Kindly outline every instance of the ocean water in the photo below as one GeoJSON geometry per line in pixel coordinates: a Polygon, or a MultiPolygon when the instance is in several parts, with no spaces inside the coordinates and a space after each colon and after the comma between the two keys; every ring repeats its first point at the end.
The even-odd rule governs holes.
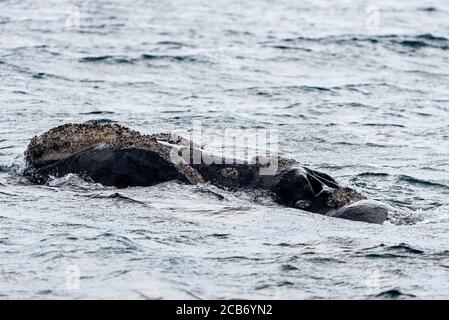
{"type": "Polygon", "coordinates": [[[262,298],[266,299],[339,298],[449,298],[449,11],[445,0],[396,2],[383,0],[369,1],[230,1],[183,0],[173,1],[119,0],[53,1],[11,0],[0,2],[0,299],[67,299],[106,298],[169,299],[176,298],[197,299],[262,298]],[[394,213],[385,225],[374,225],[331,218],[279,206],[268,199],[244,192],[232,193],[209,185],[189,186],[171,182],[148,188],[115,189],[84,181],[73,175],[51,180],[44,186],[30,185],[19,175],[24,166],[23,152],[32,137],[64,122],[116,122],[146,133],[191,130],[194,122],[199,120],[204,129],[278,130],[280,152],[312,168],[327,172],[341,182],[391,206],[394,213]]]}

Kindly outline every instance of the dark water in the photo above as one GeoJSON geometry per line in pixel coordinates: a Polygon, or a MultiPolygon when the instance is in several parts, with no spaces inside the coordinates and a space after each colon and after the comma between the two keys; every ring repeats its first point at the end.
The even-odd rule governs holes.
{"type": "Polygon", "coordinates": [[[445,0],[415,1],[393,4],[388,1],[369,1],[138,1],[14,1],[0,1],[0,298],[6,298],[423,298],[449,298],[449,174],[449,13],[445,0]],[[186,186],[173,182],[149,188],[112,189],[85,182],[73,175],[49,182],[47,186],[30,186],[15,173],[23,169],[23,152],[30,138],[60,123],[93,121],[118,122],[146,133],[190,129],[193,121],[200,120],[205,128],[279,129],[281,153],[308,166],[328,172],[344,184],[357,188],[371,198],[387,203],[397,211],[390,222],[380,226],[334,219],[285,208],[250,194],[235,194],[208,186],[186,186]],[[75,11],[71,6],[79,6],[79,28],[65,19],[75,11]]]}

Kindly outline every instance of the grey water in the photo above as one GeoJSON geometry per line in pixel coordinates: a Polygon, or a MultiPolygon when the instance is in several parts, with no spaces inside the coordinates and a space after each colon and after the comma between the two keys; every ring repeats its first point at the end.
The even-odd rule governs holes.
{"type": "Polygon", "coordinates": [[[46,1],[14,0],[0,2],[0,299],[85,299],[90,298],[183,299],[329,299],[449,298],[449,9],[445,0],[413,1],[290,1],[174,0],[170,1],[124,0],[46,1]],[[30,139],[54,126],[70,122],[116,122],[146,133],[191,130],[193,121],[201,121],[203,128],[218,130],[229,128],[278,130],[281,154],[334,176],[338,181],[390,206],[395,214],[383,226],[330,218],[280,206],[263,197],[243,192],[234,193],[207,185],[189,186],[171,182],[147,188],[116,189],[87,182],[74,175],[52,180],[42,186],[31,185],[19,175],[24,166],[23,153],[30,139]]]}

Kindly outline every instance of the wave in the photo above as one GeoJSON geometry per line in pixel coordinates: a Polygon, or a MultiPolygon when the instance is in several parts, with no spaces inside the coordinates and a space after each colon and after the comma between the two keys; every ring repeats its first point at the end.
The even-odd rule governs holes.
{"type": "Polygon", "coordinates": [[[100,111],[83,112],[78,114],[83,115],[107,115],[114,114],[114,112],[110,111],[102,111],[98,110],[100,111]]]}
{"type": "Polygon", "coordinates": [[[419,35],[414,38],[410,38],[403,40],[402,39],[399,43],[405,46],[409,46],[414,48],[431,47],[437,48],[448,49],[449,47],[449,41],[447,38],[439,36],[435,36],[431,34],[421,34],[423,35],[419,35]]]}
{"type": "Polygon", "coordinates": [[[214,238],[223,239],[228,239],[230,235],[231,234],[221,233],[212,233],[214,234],[210,234],[209,236],[214,238]]]}
{"type": "Polygon", "coordinates": [[[211,61],[207,60],[201,56],[185,54],[186,55],[175,55],[159,54],[155,54],[143,53],[140,57],[136,58],[128,57],[129,56],[113,55],[89,56],[80,58],[78,61],[81,63],[96,63],[119,64],[132,64],[136,63],[140,61],[152,61],[163,60],[175,62],[205,63],[210,63],[211,61]]]}
{"type": "Polygon", "coordinates": [[[388,177],[396,177],[396,182],[404,182],[413,185],[427,187],[440,188],[449,190],[449,185],[439,182],[428,180],[420,179],[412,176],[406,175],[391,175],[387,173],[383,172],[363,172],[353,176],[351,180],[357,180],[358,177],[379,177],[383,178],[388,177]]]}
{"type": "Polygon", "coordinates": [[[143,202],[139,201],[123,195],[119,193],[114,193],[109,195],[95,194],[86,196],[89,198],[102,199],[112,199],[116,201],[117,202],[134,203],[144,205],[146,206],[147,204],[143,202]]]}
{"type": "Polygon", "coordinates": [[[354,177],[386,177],[390,175],[388,173],[380,172],[365,172],[358,174],[354,177]]]}
{"type": "MultiPolygon", "coordinates": [[[[381,90],[388,90],[392,92],[409,92],[416,89],[405,88],[407,87],[401,87],[396,84],[385,82],[379,82],[375,83],[352,83],[336,86],[308,85],[297,85],[275,86],[262,86],[252,87],[232,88],[224,90],[224,92],[237,93],[245,92],[259,96],[268,97],[284,96],[288,94],[303,93],[314,93],[331,95],[349,91],[364,94],[369,94],[369,92],[381,90]]],[[[349,102],[344,104],[338,103],[332,105],[346,107],[348,106],[358,108],[376,108],[373,106],[355,102],[349,102]]],[[[370,125],[383,125],[387,126],[388,125],[400,127],[401,125],[387,123],[389,124],[367,124],[370,125]]],[[[288,106],[285,108],[291,108],[297,106],[303,106],[300,104],[296,103],[288,106]]]]}
{"type": "Polygon", "coordinates": [[[193,46],[185,43],[173,41],[161,41],[156,43],[157,45],[168,46],[180,48],[181,47],[191,47],[193,46]]]}
{"type": "Polygon", "coordinates": [[[0,164],[0,173],[16,173],[20,171],[20,165],[17,164],[5,165],[0,164]]]}
{"type": "Polygon", "coordinates": [[[449,186],[445,184],[437,182],[426,180],[416,178],[411,176],[405,175],[400,175],[397,180],[399,182],[405,182],[414,185],[418,185],[428,187],[435,187],[439,188],[448,189],[449,191],[449,186]]]}
{"type": "Polygon", "coordinates": [[[312,50],[310,49],[298,47],[282,45],[273,45],[272,48],[284,50],[296,50],[308,52],[312,52],[312,50]]]}
{"type": "Polygon", "coordinates": [[[449,221],[449,206],[446,204],[442,204],[432,209],[434,210],[427,210],[425,216],[420,223],[425,224],[429,224],[442,223],[447,224],[449,221]]]}
{"type": "MultiPolygon", "coordinates": [[[[0,192],[1,195],[5,195],[11,197],[18,197],[18,195],[5,192],[1,191],[0,192]]],[[[0,185],[1,186],[2,186],[1,182],[0,185]]]]}
{"type": "Polygon", "coordinates": [[[215,257],[205,258],[209,260],[228,261],[259,261],[264,259],[262,258],[255,257],[239,256],[228,256],[224,257],[215,257]]]}
{"type": "Polygon", "coordinates": [[[423,7],[418,9],[419,11],[432,12],[438,11],[438,9],[434,7],[430,6],[428,7],[423,7]]]}
{"type": "MultiPolygon", "coordinates": [[[[247,92],[256,95],[269,97],[286,95],[285,94],[286,91],[290,93],[293,92],[332,92],[333,88],[326,87],[322,86],[318,86],[300,85],[302,86],[294,85],[287,86],[279,86],[257,87],[252,87],[234,88],[223,90],[226,92],[231,92],[229,93],[238,92],[247,92]]],[[[287,107],[293,107],[289,106],[287,107]]]]}
{"type": "Polygon", "coordinates": [[[416,298],[416,296],[412,294],[410,294],[404,293],[397,289],[391,289],[382,292],[374,296],[375,298],[386,299],[398,299],[403,298],[405,299],[416,298]]]}
{"type": "Polygon", "coordinates": [[[223,195],[219,193],[206,188],[197,188],[199,189],[194,189],[194,192],[197,193],[210,195],[214,197],[218,200],[221,201],[226,200],[226,197],[223,195]]]}
{"type": "Polygon", "coordinates": [[[281,270],[284,271],[291,271],[298,270],[300,269],[290,264],[285,264],[281,266],[281,270]]]}
{"type": "Polygon", "coordinates": [[[390,245],[388,246],[383,244],[373,247],[366,248],[361,250],[363,256],[367,258],[381,259],[404,258],[412,257],[418,255],[424,255],[425,253],[424,251],[413,247],[405,243],[401,243],[397,245],[390,245]]]}
{"type": "Polygon", "coordinates": [[[84,57],[79,59],[79,62],[83,63],[96,62],[114,63],[117,64],[126,64],[133,63],[137,60],[128,57],[122,56],[102,55],[104,56],[92,56],[84,57]]]}
{"type": "Polygon", "coordinates": [[[118,121],[110,119],[102,118],[104,119],[94,119],[88,120],[83,123],[87,124],[106,124],[117,123],[118,121]]]}
{"type": "Polygon", "coordinates": [[[362,126],[373,127],[393,127],[402,128],[406,128],[406,126],[398,124],[390,123],[364,123],[366,124],[362,124],[362,126]]]}
{"type": "Polygon", "coordinates": [[[405,243],[399,243],[401,244],[386,247],[387,250],[399,251],[414,254],[419,254],[417,255],[424,254],[424,251],[414,248],[409,245],[405,243]]]}
{"type": "MultiPolygon", "coordinates": [[[[86,238],[86,240],[90,240],[99,241],[105,240],[111,245],[107,246],[99,247],[98,251],[94,253],[100,252],[103,253],[107,251],[111,251],[123,253],[129,250],[133,251],[136,250],[140,250],[144,248],[144,247],[130,238],[122,235],[118,235],[114,233],[110,232],[105,232],[90,238],[86,238]],[[112,244],[111,242],[112,239],[112,244]]],[[[89,253],[91,252],[86,252],[89,253]]]]}
{"type": "MultiPolygon", "coordinates": [[[[393,34],[391,35],[363,36],[364,35],[352,35],[330,36],[314,38],[303,37],[291,38],[287,38],[280,41],[283,43],[291,43],[295,44],[308,43],[328,44],[349,45],[357,44],[361,45],[365,44],[391,46],[391,45],[409,48],[410,49],[432,48],[445,50],[449,49],[449,41],[446,37],[431,35],[433,34],[405,35],[397,35],[393,34]]],[[[286,47],[278,44],[271,44],[272,48],[286,47]]]]}
{"type": "Polygon", "coordinates": [[[36,72],[30,68],[27,67],[21,64],[14,64],[0,61],[0,64],[3,64],[17,73],[31,76],[34,79],[53,79],[67,81],[73,82],[74,80],[70,78],[63,76],[55,74],[44,72],[36,72]]]}
{"type": "Polygon", "coordinates": [[[191,55],[166,55],[146,54],[142,54],[141,57],[144,60],[165,60],[179,62],[204,63],[209,62],[211,62],[197,56],[191,55]]]}
{"type": "Polygon", "coordinates": [[[46,185],[50,187],[66,188],[70,190],[83,191],[104,190],[109,189],[113,189],[104,186],[100,184],[96,183],[89,179],[85,179],[76,174],[70,173],[66,175],[61,177],[52,177],[47,181],[46,185]]]}

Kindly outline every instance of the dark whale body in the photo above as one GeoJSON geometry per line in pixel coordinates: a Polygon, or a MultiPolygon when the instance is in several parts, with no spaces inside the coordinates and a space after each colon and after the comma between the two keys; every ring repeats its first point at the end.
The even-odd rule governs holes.
{"type": "Polygon", "coordinates": [[[65,159],[59,160],[54,160],[26,170],[28,176],[36,183],[45,183],[50,176],[60,177],[72,173],[76,173],[83,177],[91,179],[106,186],[114,186],[118,188],[134,187],[139,186],[149,186],[172,180],[179,180],[183,182],[188,182],[183,175],[178,172],[175,168],[153,151],[135,148],[111,150],[112,149],[103,149],[96,146],[81,151],[65,159]]]}
{"type": "Polygon", "coordinates": [[[351,220],[382,224],[387,218],[388,209],[382,204],[367,200],[355,190],[341,186],[328,175],[299,165],[293,160],[278,158],[276,170],[271,175],[261,174],[261,169],[268,165],[260,161],[236,163],[227,159],[211,162],[206,152],[197,164],[192,158],[186,160],[180,156],[183,150],[205,152],[189,141],[180,137],[174,140],[168,135],[147,136],[118,125],[68,124],[51,130],[42,136],[33,138],[25,154],[27,163],[24,175],[34,183],[43,184],[52,176],[60,177],[70,173],[75,173],[107,186],[122,188],[137,186],[149,186],[173,180],[193,184],[207,182],[217,186],[231,190],[244,189],[260,189],[270,191],[276,201],[283,205],[325,215],[351,220]]]}

